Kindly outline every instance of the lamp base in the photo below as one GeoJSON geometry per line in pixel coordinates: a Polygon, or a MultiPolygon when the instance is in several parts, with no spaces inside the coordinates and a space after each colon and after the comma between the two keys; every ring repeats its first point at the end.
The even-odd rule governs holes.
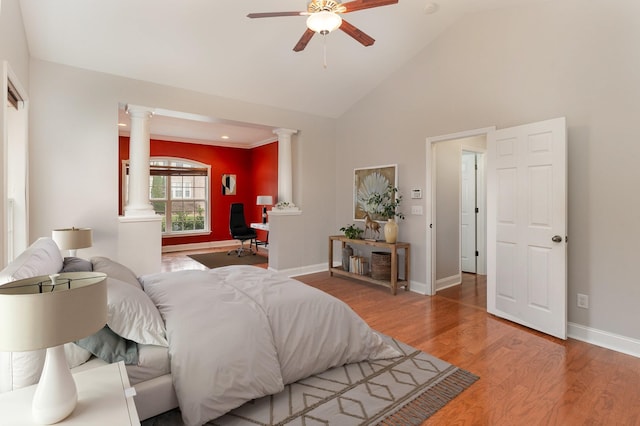
{"type": "Polygon", "coordinates": [[[32,404],[32,414],[35,421],[41,424],[53,424],[62,420],[71,414],[76,406],[77,402],[77,392],[76,385],[68,366],[65,356],[64,345],[61,345],[47,349],[43,371],[35,392],[32,404]]]}
{"type": "Polygon", "coordinates": [[[266,224],[267,222],[267,208],[268,207],[264,206],[262,208],[262,224],[266,224]]]}

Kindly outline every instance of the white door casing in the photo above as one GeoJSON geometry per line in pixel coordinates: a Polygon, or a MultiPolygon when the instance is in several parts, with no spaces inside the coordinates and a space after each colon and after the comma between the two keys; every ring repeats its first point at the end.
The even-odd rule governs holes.
{"type": "Polygon", "coordinates": [[[461,272],[476,273],[476,251],[477,247],[476,240],[476,156],[474,152],[462,151],[461,174],[461,241],[460,245],[461,249],[461,272]]]}
{"type": "Polygon", "coordinates": [[[487,176],[487,241],[488,245],[487,262],[487,312],[566,340],[567,316],[567,162],[566,121],[564,117],[541,122],[497,130],[488,135],[487,176]]]}

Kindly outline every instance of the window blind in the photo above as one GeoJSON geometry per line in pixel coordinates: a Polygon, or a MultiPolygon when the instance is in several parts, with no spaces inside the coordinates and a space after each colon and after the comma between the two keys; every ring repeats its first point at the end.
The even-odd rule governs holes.
{"type": "Polygon", "coordinates": [[[13,106],[16,109],[18,109],[19,103],[23,101],[23,100],[18,93],[18,91],[10,80],[8,80],[8,89],[7,96],[9,104],[13,106]]]}
{"type": "MultiPolygon", "coordinates": [[[[174,166],[154,165],[150,165],[150,175],[153,176],[208,176],[208,168],[204,167],[184,167],[174,166]]],[[[126,166],[126,174],[129,175],[129,163],[126,166]]]]}

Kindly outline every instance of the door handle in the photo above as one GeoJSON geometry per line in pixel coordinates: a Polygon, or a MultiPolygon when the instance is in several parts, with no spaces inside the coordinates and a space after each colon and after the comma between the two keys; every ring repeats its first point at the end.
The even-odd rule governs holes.
{"type": "Polygon", "coordinates": [[[552,238],[552,241],[556,243],[558,243],[562,242],[562,237],[558,235],[554,235],[552,238]]]}

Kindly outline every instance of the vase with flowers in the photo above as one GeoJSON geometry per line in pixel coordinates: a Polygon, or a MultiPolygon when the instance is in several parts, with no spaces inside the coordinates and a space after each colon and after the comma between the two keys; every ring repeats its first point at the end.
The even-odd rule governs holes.
{"type": "Polygon", "coordinates": [[[384,227],[385,241],[389,243],[394,243],[397,241],[398,225],[395,220],[396,215],[399,219],[404,219],[404,215],[398,210],[402,200],[402,195],[398,195],[398,188],[389,185],[384,192],[378,193],[379,192],[372,193],[366,201],[367,211],[377,217],[388,220],[384,227]]]}

